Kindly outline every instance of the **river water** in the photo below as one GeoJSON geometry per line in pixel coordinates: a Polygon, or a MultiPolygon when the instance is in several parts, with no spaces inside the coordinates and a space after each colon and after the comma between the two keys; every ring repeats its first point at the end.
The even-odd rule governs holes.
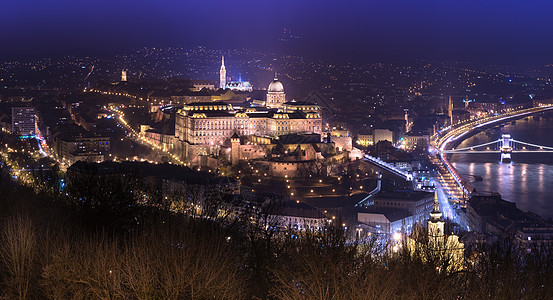
{"type": "MultiPolygon", "coordinates": [[[[553,153],[526,153],[522,154],[512,154],[512,163],[500,163],[500,154],[456,154],[451,157],[450,161],[462,176],[468,179],[477,190],[483,192],[499,192],[505,200],[515,202],[520,209],[533,212],[545,218],[553,218],[553,153]],[[483,181],[477,181],[475,176],[481,176],[483,181]]],[[[534,144],[553,147],[553,112],[547,112],[534,117],[518,120],[513,124],[509,122],[500,127],[496,127],[477,134],[462,142],[457,148],[467,147],[484,143],[499,139],[502,133],[510,133],[513,139],[534,144]]]]}

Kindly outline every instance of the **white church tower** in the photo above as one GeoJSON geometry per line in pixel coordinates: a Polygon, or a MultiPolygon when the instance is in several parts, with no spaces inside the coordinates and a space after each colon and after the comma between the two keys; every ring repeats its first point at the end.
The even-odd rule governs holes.
{"type": "Polygon", "coordinates": [[[224,63],[224,56],[222,56],[222,62],[220,70],[220,83],[219,88],[224,89],[226,88],[226,69],[224,63]]]}
{"type": "MultiPolygon", "coordinates": [[[[430,218],[428,221],[428,235],[434,239],[430,239],[430,243],[439,243],[443,244],[443,240],[445,236],[445,231],[444,233],[445,226],[445,222],[441,220],[442,215],[439,204],[438,199],[437,191],[434,192],[433,210],[430,213],[430,218]]],[[[442,246],[444,245],[439,245],[442,246]]]]}

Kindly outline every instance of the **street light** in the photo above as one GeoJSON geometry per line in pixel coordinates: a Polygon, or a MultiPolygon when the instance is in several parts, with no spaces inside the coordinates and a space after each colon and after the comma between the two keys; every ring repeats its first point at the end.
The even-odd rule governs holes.
{"type": "Polygon", "coordinates": [[[395,234],[394,232],[393,239],[396,241],[402,240],[401,239],[402,236],[401,233],[397,232],[395,234]]]}

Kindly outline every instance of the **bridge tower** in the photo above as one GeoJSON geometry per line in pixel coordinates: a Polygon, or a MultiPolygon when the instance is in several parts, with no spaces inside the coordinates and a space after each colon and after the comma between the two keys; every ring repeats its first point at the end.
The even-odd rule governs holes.
{"type": "Polygon", "coordinates": [[[511,142],[511,138],[510,134],[502,134],[500,142],[501,142],[501,162],[511,162],[511,155],[512,149],[511,142]]]}

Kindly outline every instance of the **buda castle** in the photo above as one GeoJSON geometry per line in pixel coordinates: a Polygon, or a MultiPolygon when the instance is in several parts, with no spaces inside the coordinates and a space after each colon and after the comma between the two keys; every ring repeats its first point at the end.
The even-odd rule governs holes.
{"type": "MultiPolygon", "coordinates": [[[[186,104],[176,113],[175,128],[175,146],[178,155],[184,159],[188,159],[195,155],[207,155],[217,153],[217,148],[228,143],[232,135],[248,136],[266,141],[277,138],[282,135],[306,133],[311,134],[322,134],[322,125],[321,110],[318,105],[306,102],[286,101],[283,84],[276,78],[269,84],[265,101],[256,101],[255,106],[252,102],[241,104],[231,104],[220,101],[208,102],[198,102],[186,104]]],[[[221,68],[221,85],[225,85],[225,69],[221,68]]]]}

